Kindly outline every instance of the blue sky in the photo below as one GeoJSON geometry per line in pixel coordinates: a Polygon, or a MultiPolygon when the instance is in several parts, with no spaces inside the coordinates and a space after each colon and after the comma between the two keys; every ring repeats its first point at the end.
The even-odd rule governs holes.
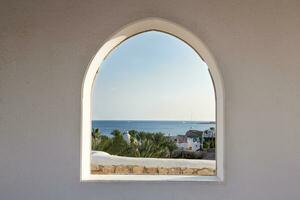
{"type": "Polygon", "coordinates": [[[128,39],[115,48],[107,57],[101,65],[95,79],[93,91],[92,106],[92,116],[93,120],[186,120],[215,121],[215,97],[213,85],[207,66],[193,49],[181,40],[171,35],[164,33],[155,31],[151,31],[136,35],[128,39]]]}

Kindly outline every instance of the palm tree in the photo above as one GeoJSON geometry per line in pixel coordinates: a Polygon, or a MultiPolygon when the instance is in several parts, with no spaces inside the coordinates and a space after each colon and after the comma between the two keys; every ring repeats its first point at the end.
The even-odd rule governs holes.
{"type": "Polygon", "coordinates": [[[96,128],[94,129],[93,127],[92,132],[92,139],[97,139],[95,140],[99,139],[101,134],[98,128],[96,128]]]}
{"type": "Polygon", "coordinates": [[[146,157],[161,158],[165,158],[170,157],[173,151],[177,149],[177,147],[174,141],[167,137],[162,133],[150,133],[134,131],[129,131],[131,138],[130,143],[127,143],[123,138],[122,134],[119,130],[115,130],[111,133],[112,137],[105,136],[100,133],[99,129],[93,129],[92,134],[92,150],[104,151],[110,154],[114,155],[136,157],[146,157]]]}

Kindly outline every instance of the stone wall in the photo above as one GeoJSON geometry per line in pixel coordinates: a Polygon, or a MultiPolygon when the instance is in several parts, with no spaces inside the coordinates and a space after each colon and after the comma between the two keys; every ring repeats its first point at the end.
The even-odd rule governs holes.
{"type": "Polygon", "coordinates": [[[142,174],[149,175],[195,175],[210,176],[215,175],[215,170],[211,168],[197,168],[175,167],[168,168],[164,167],[149,167],[134,165],[111,165],[107,166],[99,165],[92,165],[91,168],[91,173],[94,174],[109,174],[138,175],[144,175],[142,174]]]}

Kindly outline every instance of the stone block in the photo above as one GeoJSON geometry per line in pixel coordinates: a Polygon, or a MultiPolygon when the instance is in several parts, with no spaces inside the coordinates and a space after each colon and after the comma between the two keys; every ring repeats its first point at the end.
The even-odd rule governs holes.
{"type": "Polygon", "coordinates": [[[101,170],[100,168],[98,169],[99,171],[102,170],[103,174],[114,174],[115,172],[115,166],[103,166],[101,170]]]}
{"type": "Polygon", "coordinates": [[[130,167],[122,165],[118,166],[116,166],[115,171],[116,174],[129,174],[130,172],[130,167]]]}
{"type": "Polygon", "coordinates": [[[161,167],[159,168],[158,169],[158,174],[162,175],[166,175],[170,173],[169,172],[168,168],[165,168],[161,167]]]}
{"type": "Polygon", "coordinates": [[[145,170],[146,174],[153,175],[157,174],[158,172],[158,171],[157,167],[145,167],[145,170]]]}
{"type": "Polygon", "coordinates": [[[183,175],[193,175],[194,173],[194,169],[192,168],[182,168],[181,170],[183,175]]]}
{"type": "Polygon", "coordinates": [[[173,168],[169,168],[169,175],[180,175],[181,173],[181,168],[179,167],[175,167],[173,168]]]}
{"type": "Polygon", "coordinates": [[[132,173],[135,174],[144,174],[144,167],[142,166],[133,166],[132,169],[132,173]]]}
{"type": "Polygon", "coordinates": [[[206,176],[210,176],[215,175],[215,171],[213,169],[207,168],[201,168],[203,169],[198,169],[197,171],[197,175],[206,176]]]}

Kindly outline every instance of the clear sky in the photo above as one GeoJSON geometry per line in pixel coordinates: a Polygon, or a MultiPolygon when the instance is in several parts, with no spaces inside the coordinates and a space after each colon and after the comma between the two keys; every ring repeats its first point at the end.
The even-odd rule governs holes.
{"type": "Polygon", "coordinates": [[[171,35],[164,33],[155,31],[151,31],[136,35],[128,39],[115,48],[107,57],[101,65],[95,79],[93,91],[92,114],[93,120],[184,120],[215,121],[215,97],[213,85],[207,66],[195,51],[189,46],[181,40],[171,35]]]}

